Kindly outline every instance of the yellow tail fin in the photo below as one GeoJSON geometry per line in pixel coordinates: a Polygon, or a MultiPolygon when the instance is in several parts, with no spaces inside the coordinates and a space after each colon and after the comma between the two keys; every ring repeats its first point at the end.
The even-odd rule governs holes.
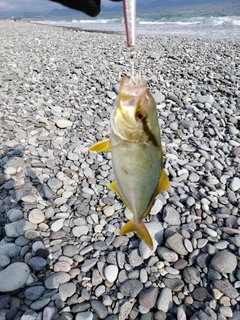
{"type": "Polygon", "coordinates": [[[122,235],[123,234],[130,232],[136,232],[139,237],[146,243],[151,250],[153,249],[153,244],[152,239],[147,229],[142,220],[141,220],[136,223],[132,220],[128,221],[121,229],[119,233],[122,235]]]}

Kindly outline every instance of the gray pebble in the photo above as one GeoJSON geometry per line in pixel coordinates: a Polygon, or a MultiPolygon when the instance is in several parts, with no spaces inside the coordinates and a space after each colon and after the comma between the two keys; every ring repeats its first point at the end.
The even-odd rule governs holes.
{"type": "Polygon", "coordinates": [[[166,241],[170,248],[177,253],[184,256],[188,254],[188,252],[185,247],[183,243],[183,236],[178,233],[176,233],[169,237],[168,237],[166,241]]]}
{"type": "Polygon", "coordinates": [[[159,297],[157,301],[157,306],[158,310],[160,310],[166,313],[171,309],[173,305],[172,296],[172,291],[168,288],[163,288],[160,293],[159,297]]]}
{"type": "Polygon", "coordinates": [[[196,268],[192,267],[188,267],[183,270],[183,278],[186,283],[190,283],[194,285],[197,285],[200,281],[201,279],[199,271],[196,268]]]}
{"type": "Polygon", "coordinates": [[[37,271],[39,271],[43,269],[46,265],[46,260],[41,257],[33,257],[28,261],[28,265],[33,269],[37,271]]]}
{"type": "Polygon", "coordinates": [[[62,301],[64,301],[68,298],[72,296],[76,291],[76,285],[74,283],[70,282],[71,283],[64,283],[59,285],[59,294],[62,301]]]}
{"type": "Polygon", "coordinates": [[[94,258],[87,260],[82,264],[81,268],[82,272],[87,272],[89,270],[97,263],[98,259],[97,258],[94,258]]]}
{"type": "Polygon", "coordinates": [[[77,313],[75,319],[76,320],[93,320],[93,313],[89,311],[87,311],[85,312],[77,313]]]}
{"type": "Polygon", "coordinates": [[[50,298],[43,298],[35,301],[30,305],[31,309],[35,310],[37,311],[42,309],[49,304],[50,300],[50,298]]]}
{"type": "Polygon", "coordinates": [[[161,258],[166,261],[171,262],[176,262],[178,260],[178,256],[177,253],[165,247],[163,247],[159,246],[157,249],[157,253],[160,257],[161,258]]]}
{"type": "Polygon", "coordinates": [[[183,289],[184,283],[181,279],[175,278],[176,279],[165,278],[163,282],[164,282],[165,286],[173,291],[177,292],[181,291],[182,287],[183,289]]]}
{"type": "Polygon", "coordinates": [[[91,306],[93,310],[97,315],[100,319],[106,319],[106,318],[108,314],[107,308],[105,307],[101,301],[97,300],[92,300],[91,302],[91,306]]]}
{"type": "Polygon", "coordinates": [[[228,280],[217,280],[213,282],[214,287],[216,288],[224,294],[230,298],[237,298],[239,295],[238,291],[234,288],[228,280]]]}
{"type": "Polygon", "coordinates": [[[34,287],[30,287],[25,290],[24,294],[26,299],[34,301],[34,300],[38,300],[43,294],[45,290],[46,289],[42,286],[32,286],[34,287]]]}
{"type": "Polygon", "coordinates": [[[120,289],[120,291],[124,296],[129,297],[129,296],[135,298],[143,288],[143,287],[142,283],[139,280],[135,279],[137,280],[133,279],[135,280],[128,280],[121,284],[120,289]]]}
{"type": "Polygon", "coordinates": [[[54,317],[56,312],[55,308],[47,306],[47,307],[44,308],[43,313],[43,319],[46,320],[53,320],[54,317]]]}
{"type": "Polygon", "coordinates": [[[22,287],[26,282],[29,276],[30,272],[29,268],[25,263],[19,262],[17,262],[10,265],[5,269],[1,271],[0,272],[0,292],[10,292],[18,289],[22,287]]]}
{"type": "Polygon", "coordinates": [[[45,285],[47,289],[55,289],[59,287],[59,285],[68,282],[70,279],[70,277],[68,273],[62,272],[57,272],[59,273],[54,273],[48,277],[45,281],[45,285]]]}
{"type": "Polygon", "coordinates": [[[139,297],[139,303],[144,307],[149,309],[153,308],[156,302],[159,290],[155,287],[151,287],[145,290],[140,292],[139,297]]]}
{"type": "Polygon", "coordinates": [[[218,252],[213,258],[211,261],[211,268],[221,273],[230,273],[234,271],[236,269],[237,265],[237,260],[236,256],[232,253],[226,250],[225,250],[218,252]]]}
{"type": "Polygon", "coordinates": [[[180,225],[180,214],[171,206],[165,206],[163,210],[163,218],[165,222],[171,225],[180,225]]]}

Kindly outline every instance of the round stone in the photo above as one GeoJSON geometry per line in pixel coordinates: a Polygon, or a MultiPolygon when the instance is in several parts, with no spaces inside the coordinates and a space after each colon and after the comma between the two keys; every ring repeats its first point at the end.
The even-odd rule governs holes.
{"type": "Polygon", "coordinates": [[[160,293],[159,297],[157,301],[157,306],[158,310],[160,310],[166,313],[171,309],[173,305],[172,296],[172,291],[168,288],[163,288],[160,292],[160,293]]]}
{"type": "Polygon", "coordinates": [[[17,262],[10,265],[5,269],[1,271],[0,272],[0,292],[10,292],[18,289],[22,287],[26,282],[29,276],[30,272],[29,266],[24,263],[20,262],[17,262]]]}
{"type": "Polygon", "coordinates": [[[76,314],[75,320],[93,320],[93,313],[89,311],[85,311],[87,312],[81,312],[76,314]]]}
{"type": "Polygon", "coordinates": [[[62,186],[62,181],[58,180],[60,179],[54,178],[50,178],[47,183],[50,188],[54,191],[55,191],[61,188],[62,186]]]}
{"type": "Polygon", "coordinates": [[[194,285],[196,285],[200,282],[201,278],[199,271],[196,268],[192,267],[186,267],[183,271],[183,276],[184,280],[186,283],[190,283],[194,285]]]}
{"type": "Polygon", "coordinates": [[[70,275],[68,273],[62,272],[57,272],[59,273],[54,273],[48,277],[45,281],[45,287],[48,289],[56,289],[60,286],[58,285],[69,282],[70,278],[70,275]]]}
{"type": "Polygon", "coordinates": [[[24,293],[25,298],[32,301],[37,300],[42,296],[45,290],[46,289],[42,286],[34,286],[27,288],[24,293]]]}
{"type": "Polygon", "coordinates": [[[57,120],[56,124],[58,128],[62,129],[67,128],[72,126],[72,122],[68,120],[64,119],[61,119],[57,120]]]}
{"type": "Polygon", "coordinates": [[[141,305],[146,308],[150,308],[149,309],[153,308],[156,302],[159,291],[158,288],[154,287],[151,287],[143,291],[139,294],[139,301],[140,305],[141,305]]]}
{"type": "Polygon", "coordinates": [[[44,221],[45,219],[44,213],[41,210],[37,209],[33,209],[30,213],[28,217],[29,221],[34,224],[38,224],[44,221]]]}
{"type": "Polygon", "coordinates": [[[234,177],[231,182],[229,188],[234,192],[235,192],[240,189],[240,178],[236,177],[234,177]]]}
{"type": "Polygon", "coordinates": [[[224,250],[219,252],[213,257],[212,261],[211,259],[210,267],[213,269],[221,273],[230,273],[234,271],[236,269],[237,265],[237,260],[236,256],[232,253],[226,250],[224,250]]]}
{"type": "Polygon", "coordinates": [[[76,285],[74,283],[70,282],[71,283],[67,283],[61,284],[59,286],[59,294],[61,298],[61,300],[65,301],[65,300],[73,295],[76,291],[76,285]]]}
{"type": "Polygon", "coordinates": [[[117,279],[118,273],[118,267],[115,265],[110,265],[106,266],[106,267],[104,271],[104,274],[107,280],[111,283],[112,283],[117,279]]]}
{"type": "Polygon", "coordinates": [[[51,230],[55,232],[60,231],[58,230],[62,229],[65,219],[61,218],[62,219],[58,219],[54,221],[51,225],[51,230]]]}
{"type": "Polygon", "coordinates": [[[7,212],[8,219],[12,222],[19,220],[21,220],[23,217],[23,212],[20,210],[14,209],[12,209],[7,212]]]}
{"type": "Polygon", "coordinates": [[[169,206],[164,207],[163,212],[163,218],[165,222],[171,225],[180,225],[180,215],[173,207],[168,205],[169,206]]]}
{"type": "Polygon", "coordinates": [[[44,258],[40,257],[36,257],[38,256],[34,257],[33,257],[28,261],[28,265],[33,269],[37,271],[39,271],[43,269],[46,265],[46,260],[44,258]]]}

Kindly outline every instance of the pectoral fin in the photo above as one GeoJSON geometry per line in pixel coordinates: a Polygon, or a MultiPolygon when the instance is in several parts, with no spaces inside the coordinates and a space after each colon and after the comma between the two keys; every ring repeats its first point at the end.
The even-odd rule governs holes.
{"type": "Polygon", "coordinates": [[[87,149],[90,151],[94,151],[98,152],[103,151],[110,151],[110,143],[109,139],[107,139],[96,143],[87,149]]]}
{"type": "Polygon", "coordinates": [[[132,220],[128,221],[121,229],[119,233],[122,235],[123,234],[130,232],[136,232],[139,237],[146,243],[151,250],[153,249],[153,244],[152,239],[147,229],[142,220],[141,220],[136,223],[132,220]]]}

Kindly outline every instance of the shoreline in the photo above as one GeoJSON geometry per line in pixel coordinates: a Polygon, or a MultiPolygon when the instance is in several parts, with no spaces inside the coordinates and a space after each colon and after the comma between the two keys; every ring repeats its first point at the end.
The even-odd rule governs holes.
{"type": "Polygon", "coordinates": [[[161,132],[165,170],[170,179],[172,188],[156,197],[151,213],[144,222],[156,244],[152,253],[134,233],[119,236],[119,230],[131,217],[120,199],[106,186],[114,179],[111,162],[111,153],[88,153],[88,147],[97,141],[108,138],[111,114],[117,97],[118,87],[118,73],[130,75],[129,53],[124,35],[119,34],[79,32],[70,28],[52,28],[48,25],[0,20],[1,43],[0,58],[0,105],[0,318],[20,319],[30,315],[41,320],[91,320],[95,319],[116,320],[182,319],[186,320],[226,318],[240,319],[240,214],[240,88],[240,41],[195,39],[171,37],[155,38],[141,36],[137,38],[135,70],[147,80],[149,89],[155,99],[161,132]]]}

